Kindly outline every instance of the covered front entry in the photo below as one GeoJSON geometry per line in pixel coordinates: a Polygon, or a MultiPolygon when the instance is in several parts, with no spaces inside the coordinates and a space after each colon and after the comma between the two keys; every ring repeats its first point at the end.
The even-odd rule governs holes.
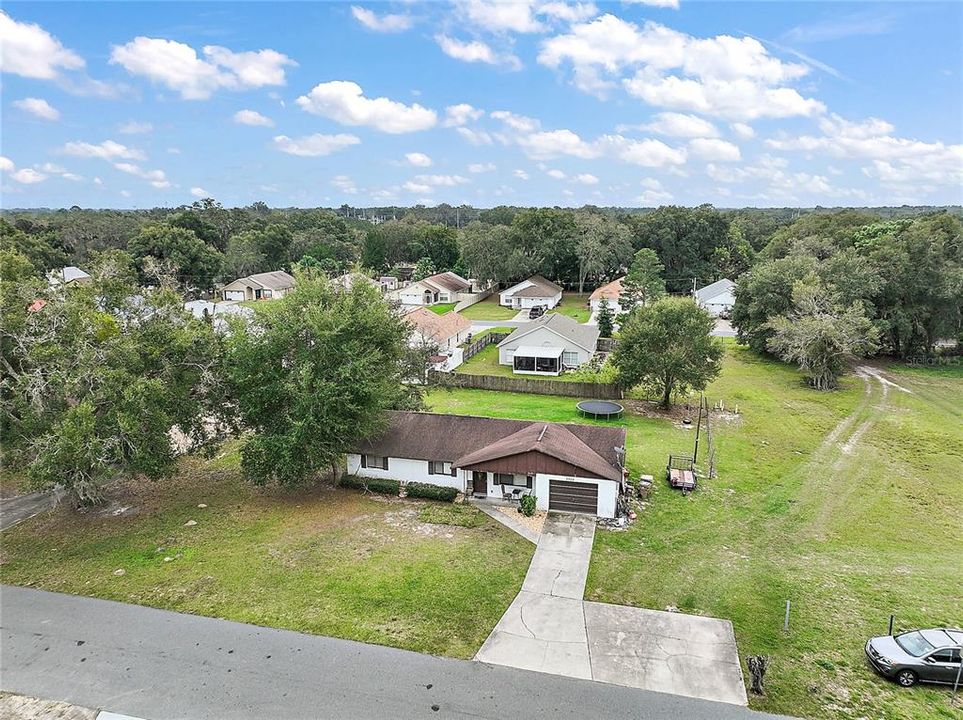
{"type": "Polygon", "coordinates": [[[588,513],[594,515],[598,514],[598,484],[556,479],[550,479],[549,488],[549,510],[588,513]]]}
{"type": "Polygon", "coordinates": [[[488,490],[487,485],[488,472],[472,471],[472,495],[487,495],[488,490]]]}

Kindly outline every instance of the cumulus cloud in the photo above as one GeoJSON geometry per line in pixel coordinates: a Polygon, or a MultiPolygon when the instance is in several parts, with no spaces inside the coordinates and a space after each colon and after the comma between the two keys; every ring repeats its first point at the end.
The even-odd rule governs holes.
{"type": "Polygon", "coordinates": [[[559,180],[563,180],[567,178],[566,173],[558,169],[550,169],[546,171],[546,174],[554,179],[559,180]]]}
{"type": "Polygon", "coordinates": [[[600,140],[600,144],[607,146],[616,157],[625,163],[647,167],[662,167],[685,164],[687,157],[685,148],[673,148],[656,139],[633,140],[618,136],[606,136],[600,140]]]}
{"type": "Polygon", "coordinates": [[[527,172],[521,169],[517,169],[513,172],[513,176],[525,181],[529,180],[530,176],[527,172]]]}
{"type": "Polygon", "coordinates": [[[194,187],[190,188],[190,194],[194,197],[200,199],[210,197],[210,193],[206,190],[200,187],[194,187]]]}
{"type": "Polygon", "coordinates": [[[403,32],[411,28],[413,24],[413,20],[410,16],[401,14],[386,14],[380,15],[368,9],[357,6],[352,6],[351,11],[354,18],[366,28],[372,31],[382,33],[396,33],[403,32]]]}
{"type": "Polygon", "coordinates": [[[641,129],[672,137],[695,138],[711,138],[719,135],[717,128],[709,121],[694,115],[671,112],[664,112],[656,115],[650,123],[643,125],[641,129]]]}
{"type": "Polygon", "coordinates": [[[60,117],[60,113],[44,99],[30,97],[14,101],[13,105],[27,113],[41,119],[51,121],[57,121],[60,117]]]}
{"type": "Polygon", "coordinates": [[[269,118],[256,111],[248,109],[238,110],[232,117],[235,123],[251,126],[273,127],[275,123],[269,118]]]}
{"type": "Polygon", "coordinates": [[[291,138],[284,135],[280,135],[273,138],[273,146],[279,151],[296,156],[307,157],[325,156],[361,143],[360,139],[354,135],[346,134],[327,135],[319,133],[299,138],[291,138]]]}
{"type": "Polygon", "coordinates": [[[576,174],[578,175],[573,176],[572,181],[580,184],[587,185],[595,185],[600,182],[598,177],[589,173],[576,174]]]}
{"type": "Polygon", "coordinates": [[[85,67],[85,61],[75,52],[66,48],[38,24],[17,22],[4,11],[0,11],[0,71],[36,79],[54,79],[59,77],[62,70],[76,70],[85,67]]]}
{"type": "Polygon", "coordinates": [[[473,163],[468,165],[468,172],[476,174],[490,172],[494,171],[498,168],[492,163],[473,163]]]}
{"type": "Polygon", "coordinates": [[[122,172],[136,176],[147,181],[154,187],[160,189],[170,187],[171,183],[167,180],[166,175],[163,170],[145,170],[133,163],[113,163],[114,168],[122,172]]]}
{"type": "Polygon", "coordinates": [[[91,158],[97,158],[111,161],[119,159],[128,160],[141,160],[145,159],[143,152],[137,149],[131,148],[112,140],[106,140],[98,144],[94,144],[80,141],[67,142],[60,151],[65,154],[78,157],[91,158]]]}
{"type": "Polygon", "coordinates": [[[483,130],[478,130],[466,127],[457,127],[456,130],[463,138],[473,145],[477,146],[492,145],[493,141],[491,134],[483,130]]]}
{"type": "Polygon", "coordinates": [[[548,2],[540,4],[537,9],[540,14],[566,22],[580,22],[591,18],[598,14],[598,8],[594,3],[590,2],[548,2]]]}
{"type": "Polygon", "coordinates": [[[407,162],[416,167],[428,167],[432,165],[432,159],[426,154],[418,152],[412,152],[405,155],[407,162]]]}
{"type": "Polygon", "coordinates": [[[442,34],[438,34],[435,39],[442,51],[450,57],[465,62],[479,62],[494,65],[505,65],[513,69],[520,69],[522,65],[518,57],[512,54],[499,54],[488,44],[480,40],[464,41],[442,34]]]}
{"type": "Polygon", "coordinates": [[[21,184],[34,184],[42,182],[47,179],[47,175],[39,172],[31,168],[22,168],[9,174],[9,177],[13,180],[21,184]]]}
{"type": "Polygon", "coordinates": [[[15,164],[8,158],[4,156],[0,156],[0,171],[5,172],[11,172],[15,170],[15,164]]]}
{"type": "Polygon", "coordinates": [[[140,36],[125,44],[113,47],[109,63],[120,65],[132,75],[145,77],[176,92],[185,100],[205,100],[218,89],[242,90],[285,84],[285,67],[298,65],[292,59],[272,49],[244,52],[235,52],[220,46],[204,46],[201,57],[190,45],[171,40],[140,36]]]}
{"type": "Polygon", "coordinates": [[[737,122],[731,124],[730,127],[735,135],[741,139],[745,140],[753,138],[756,134],[754,129],[746,123],[737,122]]]}
{"type": "Polygon", "coordinates": [[[129,121],[120,125],[118,129],[121,134],[146,134],[153,131],[153,127],[152,123],[148,122],[129,121]]]}
{"type": "Polygon", "coordinates": [[[715,138],[695,138],[689,142],[688,148],[691,155],[709,161],[724,162],[737,161],[741,159],[741,155],[740,148],[736,145],[727,141],[715,138]]]}
{"type": "Polygon", "coordinates": [[[575,85],[586,92],[603,96],[621,83],[628,93],[658,107],[692,111],[739,120],[817,114],[826,108],[817,101],[805,98],[787,84],[804,76],[810,70],[806,64],[785,62],[771,55],[761,43],[753,38],[722,35],[710,38],[697,38],[648,20],[640,26],[607,13],[587,23],[574,24],[567,32],[545,40],[541,46],[537,61],[551,69],[571,65],[575,85]]]}
{"type": "Polygon", "coordinates": [[[461,104],[452,105],[445,108],[445,119],[443,123],[444,127],[455,127],[464,125],[470,122],[476,121],[484,114],[483,110],[478,109],[467,103],[459,103],[461,104]]]}
{"type": "Polygon", "coordinates": [[[536,18],[534,2],[530,0],[468,0],[460,4],[460,8],[465,19],[472,25],[478,28],[494,32],[531,33],[544,31],[547,27],[536,18]]]}
{"type": "Polygon", "coordinates": [[[346,125],[360,125],[373,127],[384,132],[395,134],[419,131],[433,127],[437,122],[437,113],[418,104],[408,105],[384,97],[367,98],[358,84],[348,81],[333,81],[316,85],[308,94],[297,98],[297,104],[307,112],[325,117],[346,125]]]}
{"type": "Polygon", "coordinates": [[[343,175],[338,175],[331,179],[331,184],[346,194],[357,194],[358,190],[356,184],[349,176],[343,175]]]}

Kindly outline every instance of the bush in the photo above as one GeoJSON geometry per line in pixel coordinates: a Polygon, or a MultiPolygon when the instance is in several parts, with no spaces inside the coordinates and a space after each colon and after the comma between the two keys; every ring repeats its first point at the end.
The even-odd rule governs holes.
{"type": "Polygon", "coordinates": [[[453,502],[457,496],[459,491],[455,488],[439,486],[425,483],[409,482],[406,487],[408,497],[429,499],[447,502],[453,502]]]}
{"type": "Polygon", "coordinates": [[[382,478],[368,478],[351,475],[344,475],[338,484],[342,487],[359,489],[382,494],[398,496],[400,489],[400,483],[398,480],[382,478]]]}
{"type": "Polygon", "coordinates": [[[519,511],[528,518],[534,515],[536,508],[537,496],[528,494],[530,495],[522,495],[520,499],[519,511]]]}

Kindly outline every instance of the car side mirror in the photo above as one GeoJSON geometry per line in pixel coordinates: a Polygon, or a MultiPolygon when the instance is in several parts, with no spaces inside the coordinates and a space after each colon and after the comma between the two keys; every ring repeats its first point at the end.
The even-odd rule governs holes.
{"type": "Polygon", "coordinates": [[[931,663],[935,662],[936,661],[934,657],[933,656],[929,656],[925,658],[924,657],[924,662],[931,663]]]}

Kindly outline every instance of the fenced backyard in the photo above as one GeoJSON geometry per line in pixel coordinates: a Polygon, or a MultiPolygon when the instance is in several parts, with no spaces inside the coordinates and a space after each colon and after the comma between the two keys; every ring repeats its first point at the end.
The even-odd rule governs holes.
{"type": "Polygon", "coordinates": [[[492,344],[497,344],[506,338],[511,333],[505,332],[497,332],[491,331],[485,333],[477,339],[464,348],[463,362],[467,361],[485,348],[492,344]]]}
{"type": "Polygon", "coordinates": [[[597,399],[618,400],[624,397],[622,387],[613,384],[541,379],[532,379],[496,376],[492,375],[478,375],[455,373],[438,373],[432,370],[428,376],[428,385],[444,385],[449,387],[470,388],[502,392],[523,393],[597,399]]]}

